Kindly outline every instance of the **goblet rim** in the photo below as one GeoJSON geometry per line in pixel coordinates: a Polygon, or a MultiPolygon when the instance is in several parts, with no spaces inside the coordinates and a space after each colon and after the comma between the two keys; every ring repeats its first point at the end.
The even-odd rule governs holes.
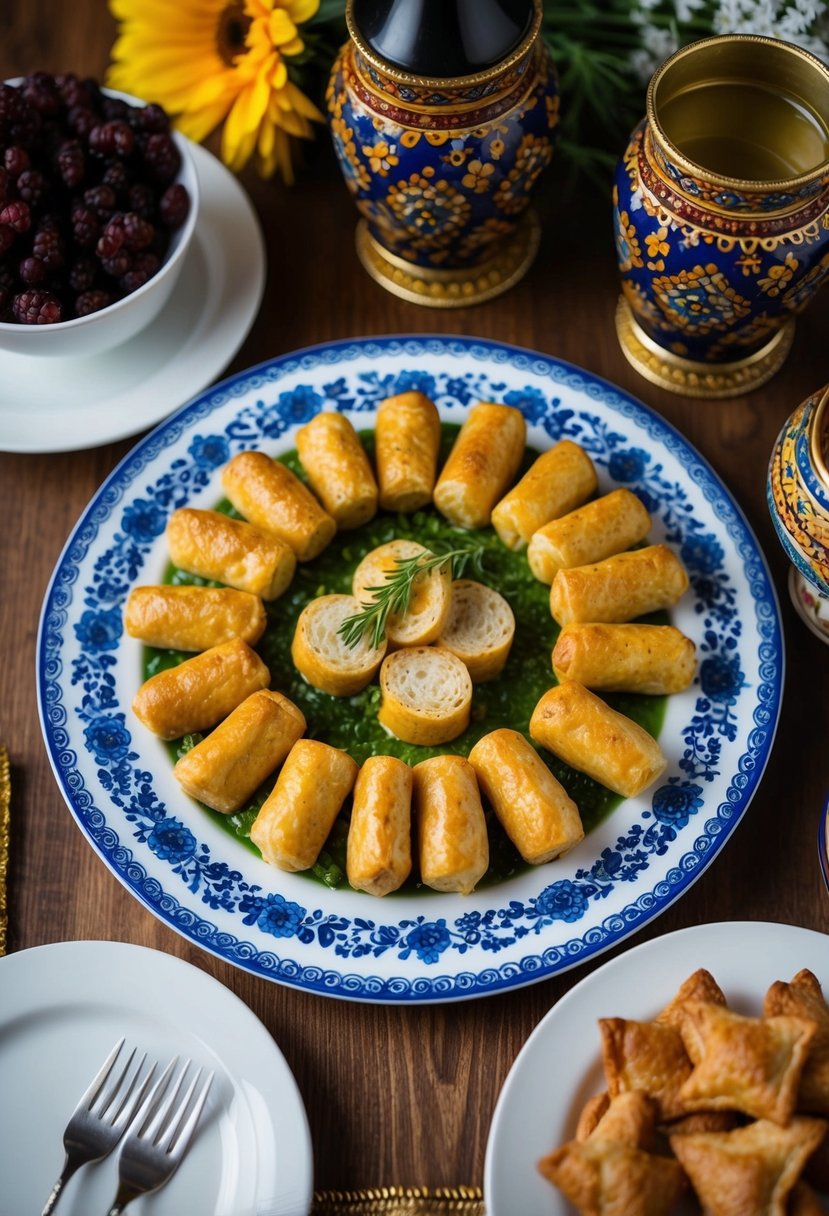
{"type": "Polygon", "coordinates": [[[829,383],[825,389],[815,409],[811,425],[810,446],[810,457],[817,476],[829,492],[829,474],[824,453],[824,445],[821,438],[826,429],[826,417],[829,412],[829,383]]]}

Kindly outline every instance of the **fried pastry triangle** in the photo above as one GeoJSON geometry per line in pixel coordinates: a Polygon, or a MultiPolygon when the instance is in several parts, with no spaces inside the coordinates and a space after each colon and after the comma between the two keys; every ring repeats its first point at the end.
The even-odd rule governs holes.
{"type": "Polygon", "coordinates": [[[539,1162],[539,1169],[543,1176],[558,1187],[583,1216],[668,1216],[686,1185],[683,1170],[677,1161],[655,1155],[624,1145],[614,1144],[592,1136],[584,1141],[571,1141],[539,1162]]]}
{"type": "Polygon", "coordinates": [[[798,1017],[749,1018],[706,1002],[691,1001],[685,1004],[680,1035],[695,1066],[676,1094],[677,1102],[687,1110],[737,1110],[759,1119],[769,1119],[784,1126],[794,1112],[798,1086],[815,1028],[814,1022],[798,1017]]]}
{"type": "Polygon", "coordinates": [[[657,1104],[657,1117],[659,1121],[669,1120],[689,1112],[690,1108],[683,1103],[679,1096],[682,1085],[690,1076],[692,1067],[679,1032],[669,1025],[640,1022],[619,1018],[599,1019],[604,1067],[608,1091],[611,1096],[634,1090],[640,1090],[649,1095],[657,1104]]]}
{"type": "Polygon", "coordinates": [[[669,1137],[671,1148],[684,1168],[707,1216],[786,1216],[787,1199],[798,1180],[807,1160],[825,1134],[826,1122],[808,1117],[795,1117],[786,1128],[764,1119],[726,1133],[704,1133],[669,1137]]]}
{"type": "Polygon", "coordinates": [[[823,995],[819,981],[811,971],[804,969],[797,973],[789,984],[779,981],[772,984],[765,997],[763,1013],[767,1016],[794,1015],[815,1021],[816,1029],[801,1078],[796,1105],[797,1110],[829,1115],[829,1007],[823,995]]]}
{"type": "Polygon", "coordinates": [[[590,1137],[651,1152],[655,1145],[656,1106],[652,1099],[640,1091],[630,1091],[611,1098],[605,1093],[597,1095],[586,1103],[578,1122],[575,1139],[581,1141],[590,1137]]]}
{"type": "Polygon", "coordinates": [[[679,1031],[681,1025],[684,1007],[688,1001],[698,1000],[726,1007],[727,1003],[725,995],[710,972],[702,967],[689,976],[680,986],[675,995],[669,1003],[655,1018],[656,1023],[672,1026],[679,1031]]]}

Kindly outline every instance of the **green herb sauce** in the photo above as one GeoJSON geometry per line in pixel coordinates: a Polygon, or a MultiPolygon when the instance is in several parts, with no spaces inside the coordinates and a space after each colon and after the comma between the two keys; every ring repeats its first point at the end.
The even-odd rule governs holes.
{"type": "MultiPolygon", "coordinates": [[[[307,685],[294,666],[289,652],[299,614],[309,601],[324,594],[350,593],[353,570],[369,551],[396,538],[415,540],[428,547],[454,548],[470,534],[452,527],[432,507],[407,515],[380,514],[356,531],[338,533],[325,551],[311,563],[299,565],[291,587],[280,599],[267,605],[268,626],[256,649],[271,671],[271,687],[285,694],[304,712],[308,725],[306,736],[346,750],[360,764],[372,754],[392,754],[412,765],[438,752],[466,755],[482,736],[505,725],[529,737],[529,720],[540,696],[556,683],[550,658],[559,630],[549,611],[549,588],[533,577],[524,552],[508,551],[491,528],[474,535],[485,544],[486,581],[508,600],[516,618],[515,638],[505,669],[497,679],[474,687],[470,726],[456,741],[434,748],[411,745],[388,734],[376,720],[381,692],[376,682],[351,698],[337,698],[307,685]]],[[[576,772],[542,749],[539,753],[579,807],[587,834],[622,800],[583,774],[576,772]]],[[[350,799],[337,821],[316,866],[306,874],[331,886],[347,885],[345,868],[350,799]]],[[[490,844],[490,868],[479,886],[495,883],[527,868],[490,809],[486,807],[490,844]]],[[[603,699],[657,737],[664,718],[666,697],[612,694],[603,699]]],[[[275,776],[262,786],[248,807],[228,817],[203,806],[202,810],[257,852],[249,840],[250,827],[274,783],[275,776]]],[[[185,653],[144,648],[144,678],[191,657],[185,653]]],[[[173,584],[214,585],[169,565],[164,581],[173,584]]],[[[172,743],[169,748],[174,761],[203,737],[195,735],[172,743]]],[[[442,460],[448,453],[459,427],[444,423],[442,460]]],[[[279,458],[305,481],[295,450],[279,458]]],[[[374,431],[361,431],[360,437],[369,454],[373,456],[374,431]]],[[[429,892],[413,878],[401,890],[429,892]]],[[[522,474],[539,453],[527,448],[522,474]]],[[[237,515],[226,499],[216,509],[237,515]]],[[[667,620],[663,613],[646,619],[667,620]]]]}

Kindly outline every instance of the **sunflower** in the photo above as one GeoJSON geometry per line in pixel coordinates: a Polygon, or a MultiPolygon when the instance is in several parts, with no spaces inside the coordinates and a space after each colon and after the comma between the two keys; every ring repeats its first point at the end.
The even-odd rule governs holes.
{"type": "Polygon", "coordinates": [[[293,183],[290,137],[313,138],[312,122],[324,122],[321,112],[289,77],[289,61],[306,51],[298,27],[316,14],[320,0],[179,0],[173,5],[164,0],[108,0],[119,27],[106,80],[110,86],[162,104],[185,136],[200,143],[223,122],[221,158],[236,173],[253,157],[261,176],[270,177],[278,168],[286,182],[293,183]]]}

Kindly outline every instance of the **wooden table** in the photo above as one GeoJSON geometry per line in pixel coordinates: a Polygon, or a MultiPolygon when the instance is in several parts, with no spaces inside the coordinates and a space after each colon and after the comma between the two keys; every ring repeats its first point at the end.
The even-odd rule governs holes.
{"type": "MultiPolygon", "coordinates": [[[[200,951],[163,925],[128,894],[82,838],[56,787],[41,738],[35,695],[35,639],[42,596],[63,543],[89,498],[135,440],[66,455],[0,455],[0,572],[0,736],[11,753],[13,786],[9,950],[69,939],[114,939],[161,949],[202,967],[237,994],[261,1019],[279,1043],[298,1081],[311,1121],[317,1187],[345,1189],[379,1185],[481,1185],[488,1130],[497,1095],[516,1054],[542,1015],[597,962],[517,992],[448,1007],[400,1008],[357,1006],[291,990],[241,972],[200,951]]],[[[350,336],[413,332],[475,335],[531,347],[576,363],[628,390],[669,420],[707,457],[741,503],[770,562],[780,599],[787,644],[787,686],[783,714],[769,766],[748,815],[718,860],[680,901],[634,939],[635,943],[678,928],[719,919],[774,919],[829,932],[829,901],[820,877],[816,848],[817,819],[827,790],[826,741],[829,736],[828,650],[798,621],[786,592],[787,563],[773,532],[765,502],[766,470],[774,439],[787,415],[829,377],[829,292],[799,322],[793,353],[775,380],[749,397],[718,403],[695,402],[654,388],[637,376],[619,352],[612,323],[617,290],[608,201],[589,188],[564,199],[553,167],[540,200],[545,236],[532,273],[507,296],[477,308],[436,312],[394,299],[363,274],[353,248],[355,211],[338,175],[325,131],[321,131],[294,189],[244,176],[266,236],[270,277],[259,317],[229,372],[301,346],[350,336]]],[[[102,1],[12,0],[0,7],[0,78],[40,69],[103,75],[114,27],[102,1]]]]}

